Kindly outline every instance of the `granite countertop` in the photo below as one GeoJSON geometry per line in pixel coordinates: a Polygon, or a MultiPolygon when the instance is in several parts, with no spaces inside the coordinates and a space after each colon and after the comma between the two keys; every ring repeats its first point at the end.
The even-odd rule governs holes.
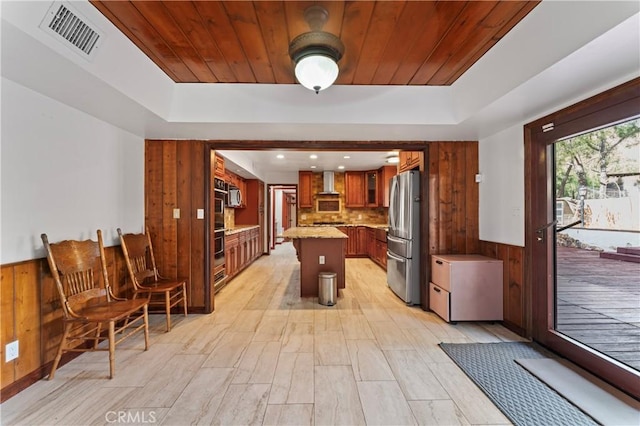
{"type": "Polygon", "coordinates": [[[236,225],[233,229],[228,229],[225,231],[225,235],[230,235],[238,233],[252,229],[261,227],[258,225],[236,225]]]}
{"type": "Polygon", "coordinates": [[[303,224],[299,225],[299,227],[356,227],[361,226],[378,229],[387,229],[389,224],[378,224],[356,223],[352,223],[346,224],[324,224],[320,225],[310,224],[309,225],[303,224]]]}
{"type": "Polygon", "coordinates": [[[334,227],[328,226],[306,226],[304,227],[296,227],[290,228],[283,232],[282,236],[286,238],[298,239],[309,238],[347,238],[349,237],[334,227]]]}

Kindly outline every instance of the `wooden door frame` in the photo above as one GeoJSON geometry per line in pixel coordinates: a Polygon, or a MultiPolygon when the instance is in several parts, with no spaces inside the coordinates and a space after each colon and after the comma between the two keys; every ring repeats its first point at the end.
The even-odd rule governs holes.
{"type": "Polygon", "coordinates": [[[640,399],[640,386],[637,373],[622,363],[605,361],[598,352],[569,338],[554,330],[555,314],[553,300],[555,269],[554,260],[555,227],[553,223],[554,188],[553,175],[548,172],[553,168],[551,146],[555,141],[615,123],[640,114],[640,77],[614,88],[527,124],[524,128],[525,162],[525,281],[532,304],[532,313],[529,317],[528,329],[532,330],[533,339],[568,358],[589,371],[640,399]]]}
{"type": "MultiPolygon", "coordinates": [[[[407,151],[419,151],[423,153],[423,163],[420,167],[422,177],[421,188],[421,204],[420,225],[423,244],[421,246],[420,272],[421,292],[421,306],[423,310],[429,310],[428,301],[429,253],[429,234],[430,230],[429,217],[429,141],[325,141],[249,140],[207,140],[208,147],[215,150],[273,150],[318,151],[386,151],[396,150],[407,151]]],[[[207,179],[205,190],[207,194],[213,190],[211,179],[207,179]]],[[[208,282],[210,272],[208,267],[205,271],[205,282],[208,282]]],[[[268,203],[271,203],[269,190],[267,190],[268,203]]],[[[205,216],[210,213],[206,204],[205,216]]],[[[205,251],[205,257],[208,256],[208,245],[205,251]]],[[[268,246],[270,250],[270,235],[268,235],[269,241],[268,246]]],[[[267,218],[268,222],[272,222],[272,218],[267,218]]],[[[267,213],[272,213],[270,208],[267,213]]]]}
{"type": "MultiPolygon", "coordinates": [[[[275,229],[275,206],[273,202],[272,195],[272,191],[275,191],[277,189],[293,189],[297,197],[298,191],[298,184],[267,184],[267,203],[269,207],[268,210],[268,221],[270,224],[268,231],[268,244],[269,250],[275,249],[276,236],[271,234],[271,229],[275,229]]],[[[297,226],[297,217],[295,226],[297,226]]]]}

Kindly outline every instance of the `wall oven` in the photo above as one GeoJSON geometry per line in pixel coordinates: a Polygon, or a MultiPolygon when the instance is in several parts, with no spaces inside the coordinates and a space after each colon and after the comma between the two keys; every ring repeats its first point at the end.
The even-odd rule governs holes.
{"type": "Polygon", "coordinates": [[[213,253],[213,271],[214,293],[220,290],[226,282],[225,247],[225,232],[224,215],[225,201],[227,194],[225,181],[214,177],[214,199],[213,212],[214,218],[213,253]]]}

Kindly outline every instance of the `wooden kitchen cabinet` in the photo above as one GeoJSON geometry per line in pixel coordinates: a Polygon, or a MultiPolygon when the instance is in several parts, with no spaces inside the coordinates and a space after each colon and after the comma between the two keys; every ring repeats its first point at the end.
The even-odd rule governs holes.
{"type": "MultiPolygon", "coordinates": [[[[245,190],[243,194],[243,202],[247,208],[235,210],[234,216],[235,220],[235,225],[264,225],[264,182],[257,179],[247,179],[245,182],[245,190]]],[[[256,249],[262,254],[263,242],[265,237],[263,234],[263,226],[254,230],[258,235],[258,241],[256,249]]]]}
{"type": "Polygon", "coordinates": [[[429,308],[448,322],[463,321],[503,321],[503,261],[484,256],[471,254],[469,255],[457,254],[455,255],[433,255],[431,263],[431,281],[429,285],[429,308]]]}
{"type": "Polygon", "coordinates": [[[357,226],[356,229],[356,236],[357,240],[356,255],[359,256],[368,256],[367,236],[368,228],[364,226],[357,226]]]}
{"type": "Polygon", "coordinates": [[[373,228],[367,228],[367,232],[366,243],[367,247],[366,252],[367,256],[373,259],[375,256],[375,244],[376,240],[375,235],[375,229],[373,228]]]}
{"type": "Polygon", "coordinates": [[[378,170],[379,177],[378,182],[378,207],[389,207],[389,191],[390,179],[397,174],[397,166],[385,166],[378,170]]]}
{"type": "Polygon", "coordinates": [[[423,153],[419,151],[400,151],[399,154],[398,172],[400,173],[409,170],[420,167],[422,163],[423,153]]]}
{"type": "Polygon", "coordinates": [[[345,174],[345,206],[353,208],[365,207],[365,173],[361,171],[347,171],[345,174]]]}
{"type": "Polygon", "coordinates": [[[298,208],[313,208],[313,173],[309,171],[299,171],[298,190],[298,208]]]}
{"type": "Polygon", "coordinates": [[[225,235],[225,260],[226,266],[227,282],[236,275],[248,266],[261,255],[260,245],[260,226],[254,228],[250,228],[229,234],[225,235]]]}
{"type": "Polygon", "coordinates": [[[216,154],[215,153],[214,164],[214,176],[224,180],[225,178],[225,162],[224,158],[216,154]]]}
{"type": "Polygon", "coordinates": [[[238,235],[236,234],[225,236],[225,261],[227,280],[236,274],[237,269],[237,260],[236,253],[238,245],[238,235]]]}
{"type": "Polygon", "coordinates": [[[366,171],[365,174],[365,193],[366,207],[379,207],[378,186],[379,177],[378,175],[378,171],[366,171]]]}

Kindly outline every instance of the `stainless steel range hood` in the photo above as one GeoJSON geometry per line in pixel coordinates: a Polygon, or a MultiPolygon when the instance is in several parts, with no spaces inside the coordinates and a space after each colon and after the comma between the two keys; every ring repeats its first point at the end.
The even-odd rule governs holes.
{"type": "Polygon", "coordinates": [[[323,191],[318,194],[325,195],[339,195],[339,193],[335,191],[334,182],[334,171],[323,171],[323,191]]]}

